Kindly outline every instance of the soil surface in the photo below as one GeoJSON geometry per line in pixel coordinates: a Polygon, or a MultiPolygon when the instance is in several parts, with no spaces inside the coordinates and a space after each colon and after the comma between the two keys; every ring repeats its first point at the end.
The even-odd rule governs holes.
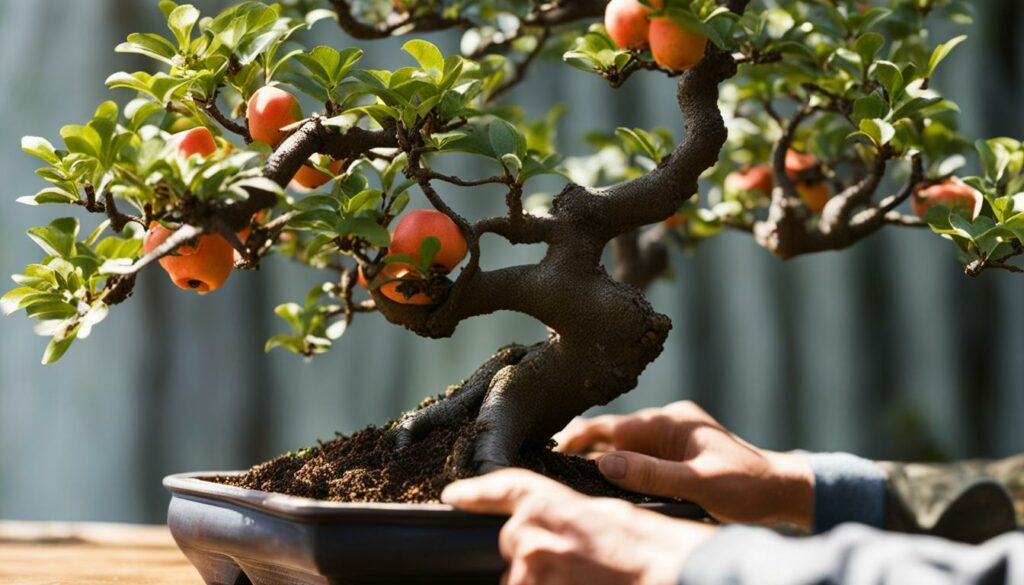
{"type": "MultiPolygon", "coordinates": [[[[444,485],[468,474],[471,439],[479,432],[475,422],[468,421],[456,428],[438,428],[418,442],[397,450],[387,429],[372,426],[348,436],[339,436],[330,442],[320,442],[317,446],[286,454],[253,467],[244,476],[218,477],[213,481],[245,488],[332,501],[355,502],[425,503],[438,502],[444,485]]],[[[587,495],[619,498],[636,503],[672,501],[653,498],[622,490],[604,480],[593,460],[551,452],[550,446],[544,449],[525,451],[520,455],[519,465],[543,474],[587,495]]]]}

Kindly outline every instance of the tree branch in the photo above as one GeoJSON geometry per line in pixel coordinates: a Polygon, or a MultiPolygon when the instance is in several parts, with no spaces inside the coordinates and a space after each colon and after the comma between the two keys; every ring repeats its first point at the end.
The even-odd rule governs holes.
{"type": "Polygon", "coordinates": [[[613,276],[619,281],[644,290],[668,268],[669,262],[668,248],[662,240],[667,230],[663,222],[645,230],[639,230],[621,235],[612,240],[613,276]]]}
{"type": "Polygon", "coordinates": [[[718,107],[718,84],[736,73],[735,62],[730,54],[720,51],[709,42],[706,55],[699,64],[682,75],[678,84],[677,97],[685,129],[685,137],[672,154],[655,169],[642,177],[601,190],[593,190],[571,185],[554,199],[552,214],[586,226],[589,232],[605,243],[618,235],[667,219],[697,191],[697,182],[701,174],[716,163],[728,134],[718,107]]]}
{"type": "Polygon", "coordinates": [[[220,124],[223,128],[243,138],[245,144],[251,144],[253,140],[248,130],[247,124],[240,124],[231,119],[220,110],[217,104],[217,100],[219,93],[219,88],[207,99],[203,99],[192,97],[193,101],[202,107],[204,111],[220,124]]]}
{"type": "Polygon", "coordinates": [[[537,38],[535,47],[524,59],[515,65],[514,71],[512,77],[498,87],[486,97],[485,103],[490,103],[503,95],[521,82],[526,76],[527,70],[545,46],[550,36],[550,28],[545,27],[537,38]]]}

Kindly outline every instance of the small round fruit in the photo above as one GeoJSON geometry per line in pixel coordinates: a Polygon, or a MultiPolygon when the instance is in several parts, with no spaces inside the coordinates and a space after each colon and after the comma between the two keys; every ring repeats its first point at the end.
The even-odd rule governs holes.
{"type": "Polygon", "coordinates": [[[725,181],[725,188],[727,193],[738,195],[742,194],[759,193],[763,196],[770,197],[774,186],[773,171],[770,165],[757,165],[745,171],[737,171],[729,174],[725,181]]]}
{"type": "Polygon", "coordinates": [[[203,126],[200,126],[175,134],[175,137],[179,138],[177,149],[180,154],[186,158],[197,154],[204,157],[209,157],[217,151],[218,147],[216,142],[212,134],[209,129],[203,126]]]}
{"type": "Polygon", "coordinates": [[[650,11],[647,7],[636,0],[611,0],[606,7],[604,18],[605,27],[610,37],[620,48],[629,49],[644,49],[648,43],[649,22],[647,18],[650,11]]]}
{"type": "MultiPolygon", "coordinates": [[[[234,248],[219,234],[199,236],[197,246],[179,246],[175,252],[160,259],[159,263],[178,287],[204,294],[220,288],[230,275],[234,262],[234,248]]],[[[147,232],[144,241],[144,252],[148,254],[162,243],[174,232],[154,221],[147,232]]]]}
{"type": "Polygon", "coordinates": [[[447,273],[454,269],[463,259],[467,252],[467,241],[458,227],[446,214],[433,210],[413,210],[405,215],[398,223],[392,235],[389,253],[406,255],[419,259],[420,247],[425,238],[433,236],[439,240],[440,248],[432,261],[438,272],[447,273]]]}
{"type": "Polygon", "coordinates": [[[817,166],[818,162],[815,156],[809,153],[803,153],[794,149],[790,149],[786,151],[785,166],[786,174],[791,180],[796,181],[800,179],[803,173],[817,166]]]}
{"type": "Polygon", "coordinates": [[[693,67],[703,59],[708,40],[704,34],[697,31],[688,30],[668,17],[659,17],[650,20],[648,41],[653,58],[659,65],[675,71],[685,71],[693,67]]]}
{"type": "Polygon", "coordinates": [[[332,162],[328,167],[333,174],[333,176],[323,172],[315,168],[309,164],[303,164],[293,177],[294,183],[303,188],[312,190],[318,188],[331,180],[341,172],[344,160],[340,160],[332,162]]]}
{"type": "Polygon", "coordinates": [[[917,191],[912,198],[912,209],[917,216],[923,218],[929,209],[934,206],[944,206],[951,209],[963,209],[970,212],[972,219],[980,215],[983,200],[978,192],[957,177],[951,177],[945,181],[917,191]]]}
{"type": "Polygon", "coordinates": [[[247,108],[248,127],[252,139],[264,143],[272,148],[277,146],[287,134],[279,130],[303,118],[301,107],[297,99],[290,93],[275,86],[264,86],[256,91],[250,98],[247,108]]]}
{"type": "Polygon", "coordinates": [[[415,292],[410,296],[406,296],[405,292],[398,290],[404,282],[423,279],[412,266],[400,263],[384,264],[374,281],[389,279],[401,279],[385,283],[378,288],[379,292],[388,299],[402,304],[417,305],[432,305],[436,302],[424,292],[415,292]]]}
{"type": "Polygon", "coordinates": [[[822,213],[830,197],[830,193],[827,185],[823,182],[810,183],[806,182],[798,182],[796,187],[797,191],[801,198],[811,211],[817,214],[822,213]]]}
{"type": "Polygon", "coordinates": [[[166,129],[169,133],[176,134],[200,126],[196,119],[186,116],[179,116],[174,119],[166,129]]]}

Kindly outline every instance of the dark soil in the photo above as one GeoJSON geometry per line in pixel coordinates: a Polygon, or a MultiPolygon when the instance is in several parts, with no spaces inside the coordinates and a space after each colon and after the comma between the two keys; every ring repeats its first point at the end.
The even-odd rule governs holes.
{"type": "MultiPolygon", "coordinates": [[[[348,436],[340,436],[329,442],[322,442],[317,446],[286,454],[255,466],[242,476],[215,478],[218,482],[245,488],[332,501],[355,502],[427,503],[438,502],[443,486],[466,475],[472,450],[467,448],[479,430],[475,423],[468,421],[457,428],[437,428],[419,442],[402,449],[395,449],[386,429],[372,426],[348,436]]],[[[607,482],[600,473],[595,462],[580,457],[564,455],[546,448],[521,452],[519,465],[543,474],[588,495],[620,498],[635,503],[666,501],[624,491],[607,482]]]]}

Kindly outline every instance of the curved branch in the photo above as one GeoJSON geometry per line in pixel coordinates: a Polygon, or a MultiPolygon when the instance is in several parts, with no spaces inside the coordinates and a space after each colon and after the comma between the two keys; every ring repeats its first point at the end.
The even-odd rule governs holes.
{"type": "Polygon", "coordinates": [[[850,224],[850,219],[855,209],[869,204],[881,183],[886,171],[889,154],[889,149],[884,149],[876,155],[871,172],[860,181],[829,200],[824,209],[818,225],[819,230],[826,235],[843,229],[850,224]]]}
{"type": "MultiPolygon", "coordinates": [[[[316,153],[330,156],[336,160],[351,160],[378,148],[393,148],[398,146],[393,127],[375,131],[356,127],[341,133],[323,125],[318,117],[314,117],[304,122],[278,146],[263,167],[262,175],[284,188],[308,159],[316,153]]],[[[276,204],[276,196],[271,192],[250,188],[248,200],[229,205],[218,214],[232,229],[241,229],[250,222],[252,216],[262,209],[272,207],[276,204]]]]}
{"type": "Polygon", "coordinates": [[[697,182],[700,176],[718,161],[719,153],[727,138],[727,131],[718,106],[718,85],[736,73],[736,63],[731,55],[719,50],[709,43],[705,58],[696,66],[683,74],[678,84],[677,97],[684,124],[686,136],[671,155],[647,175],[603,190],[593,190],[571,185],[556,198],[552,207],[552,215],[569,217],[605,243],[616,236],[668,218],[689,198],[697,192],[697,182]]]}
{"type": "Polygon", "coordinates": [[[645,289],[667,269],[669,264],[668,248],[662,240],[667,230],[664,224],[660,223],[644,231],[636,231],[621,235],[612,240],[612,249],[614,269],[613,275],[617,280],[640,289],[645,289]]]}
{"type": "Polygon", "coordinates": [[[474,230],[479,236],[488,233],[492,233],[501,237],[513,244],[535,244],[549,241],[555,221],[548,217],[540,217],[526,214],[522,216],[520,220],[514,221],[508,216],[486,218],[477,221],[474,225],[474,230]]]}

